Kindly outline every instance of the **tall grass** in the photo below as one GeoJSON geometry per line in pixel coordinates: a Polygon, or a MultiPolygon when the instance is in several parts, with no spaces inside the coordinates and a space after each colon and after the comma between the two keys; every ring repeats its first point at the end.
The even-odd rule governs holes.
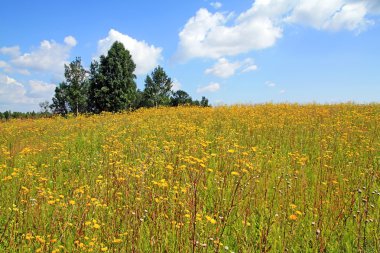
{"type": "Polygon", "coordinates": [[[14,120],[0,124],[0,252],[285,252],[375,252],[380,249],[380,125],[380,105],[292,105],[286,104],[268,105],[238,106],[210,108],[177,108],[143,109],[133,113],[107,114],[86,117],[25,120],[14,120]]]}

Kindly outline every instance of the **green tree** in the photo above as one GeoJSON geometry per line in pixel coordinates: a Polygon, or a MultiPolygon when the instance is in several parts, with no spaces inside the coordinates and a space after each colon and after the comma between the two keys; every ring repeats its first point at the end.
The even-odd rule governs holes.
{"type": "Polygon", "coordinates": [[[145,105],[149,107],[157,107],[160,105],[169,105],[170,101],[170,95],[173,81],[167,75],[161,66],[156,67],[149,77],[148,74],[145,80],[144,98],[145,105]]]}
{"type": "Polygon", "coordinates": [[[200,102],[200,106],[207,107],[209,106],[209,101],[206,97],[202,96],[202,98],[200,102]]]}
{"type": "Polygon", "coordinates": [[[107,56],[101,55],[99,64],[96,60],[91,64],[90,71],[90,77],[89,81],[90,85],[89,90],[89,98],[88,102],[90,110],[97,113],[104,111],[108,111],[115,112],[133,108],[136,104],[136,99],[137,93],[135,79],[136,77],[134,73],[136,66],[132,59],[130,52],[126,49],[122,43],[115,41],[108,52],[107,56]]]}
{"type": "Polygon", "coordinates": [[[9,120],[11,117],[11,113],[12,115],[11,111],[5,111],[3,114],[4,118],[7,120],[9,120]]]}
{"type": "Polygon", "coordinates": [[[67,89],[66,88],[67,94],[67,102],[70,108],[70,110],[76,114],[86,112],[87,106],[87,102],[88,84],[86,74],[87,76],[87,71],[83,67],[81,63],[81,59],[82,58],[78,57],[68,65],[65,65],[65,74],[67,89]]]}
{"type": "Polygon", "coordinates": [[[170,104],[173,106],[184,105],[188,104],[192,104],[192,99],[187,92],[186,92],[182,90],[178,90],[174,92],[173,93],[170,99],[171,100],[170,104]]]}
{"type": "Polygon", "coordinates": [[[81,63],[81,59],[82,58],[78,57],[68,65],[65,64],[65,70],[64,74],[65,78],[65,81],[60,83],[58,87],[56,87],[54,96],[52,100],[53,102],[50,107],[54,113],[58,113],[63,115],[69,113],[67,112],[72,112],[76,114],[86,112],[87,108],[88,87],[87,72],[83,67],[81,63]]]}
{"type": "Polygon", "coordinates": [[[55,89],[55,93],[52,99],[52,104],[50,105],[50,109],[51,107],[53,113],[58,114],[64,115],[68,113],[69,112],[67,96],[67,88],[68,88],[65,82],[61,82],[55,89]]]}

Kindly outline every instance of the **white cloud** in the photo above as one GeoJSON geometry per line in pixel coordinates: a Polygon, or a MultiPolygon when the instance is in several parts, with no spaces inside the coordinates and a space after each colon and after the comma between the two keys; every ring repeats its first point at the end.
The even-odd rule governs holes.
{"type": "Polygon", "coordinates": [[[61,44],[54,41],[43,40],[38,48],[32,51],[27,53],[21,54],[18,46],[5,48],[1,48],[0,51],[3,54],[9,55],[11,58],[6,69],[4,69],[8,72],[15,72],[23,74],[30,74],[31,71],[42,72],[46,72],[55,76],[62,79],[64,70],[64,64],[68,64],[67,60],[69,59],[71,49],[75,46],[76,42],[75,37],[69,36],[64,39],[65,44],[61,44]]]}
{"type": "Polygon", "coordinates": [[[269,81],[267,81],[266,84],[268,87],[272,88],[276,86],[276,83],[269,81]]]}
{"type": "Polygon", "coordinates": [[[257,70],[258,66],[257,68],[257,65],[250,65],[252,66],[248,66],[242,70],[242,74],[243,73],[249,72],[257,70]]]}
{"type": "Polygon", "coordinates": [[[235,74],[235,71],[241,66],[240,62],[230,62],[225,58],[220,58],[214,66],[205,70],[205,74],[212,74],[219,77],[226,78],[227,78],[235,74]]]}
{"type": "Polygon", "coordinates": [[[278,93],[283,94],[286,92],[283,88],[281,91],[280,89],[280,92],[278,93]]]}
{"type": "Polygon", "coordinates": [[[203,8],[198,11],[194,17],[190,18],[183,29],[179,34],[180,41],[177,56],[182,61],[197,57],[216,58],[235,55],[257,49],[263,49],[272,46],[282,35],[282,31],[279,27],[275,27],[271,20],[267,17],[254,15],[243,19],[236,18],[234,25],[229,26],[227,23],[232,17],[231,13],[227,15],[217,12],[213,14],[203,8]]]}
{"type": "Polygon", "coordinates": [[[137,75],[146,74],[157,66],[160,59],[162,59],[162,49],[148,44],[144,41],[139,41],[125,34],[123,34],[113,29],[112,28],[109,32],[107,37],[98,41],[98,56],[102,55],[106,55],[112,44],[116,41],[118,41],[124,44],[125,48],[129,50],[136,65],[136,70],[135,72],[137,75]]]}
{"type": "Polygon", "coordinates": [[[12,47],[4,47],[0,48],[0,54],[8,55],[12,57],[16,57],[16,56],[20,55],[20,50],[19,46],[14,46],[12,47]]]}
{"type": "Polygon", "coordinates": [[[0,68],[8,68],[9,66],[9,64],[4,61],[1,61],[0,59],[0,68]]]}
{"type": "Polygon", "coordinates": [[[257,69],[257,65],[253,64],[253,60],[249,58],[245,59],[244,61],[240,61],[230,62],[225,58],[220,58],[215,64],[214,66],[205,70],[205,74],[212,74],[219,77],[223,78],[227,78],[235,74],[237,70],[241,69],[242,73],[256,70],[257,69]]]}
{"type": "Polygon", "coordinates": [[[31,97],[39,98],[47,100],[49,100],[53,97],[56,86],[55,84],[50,84],[42,81],[34,80],[30,80],[29,83],[30,88],[30,92],[29,93],[31,97]]]}
{"type": "Polygon", "coordinates": [[[175,91],[176,91],[181,89],[182,85],[177,79],[174,79],[172,85],[172,89],[170,90],[175,91]]]}
{"type": "Polygon", "coordinates": [[[22,69],[14,68],[9,64],[7,62],[3,61],[0,60],[0,68],[1,68],[5,71],[3,72],[10,73],[14,73],[12,72],[18,73],[24,75],[30,75],[30,72],[26,69],[22,69]]]}
{"type": "Polygon", "coordinates": [[[244,60],[241,66],[242,66],[242,68],[241,73],[245,73],[253,71],[256,71],[258,68],[259,67],[255,64],[254,63],[253,59],[249,58],[248,58],[244,60]]]}
{"type": "Polygon", "coordinates": [[[367,6],[369,6],[365,1],[335,0],[302,0],[297,2],[292,10],[292,12],[289,16],[285,18],[285,22],[295,23],[312,27],[321,30],[334,30],[332,31],[346,30],[360,32],[364,30],[374,22],[366,18],[368,11],[367,6]]]}
{"type": "Polygon", "coordinates": [[[211,12],[203,8],[199,9],[194,16],[189,19],[179,34],[179,42],[176,57],[179,60],[184,61],[194,58],[219,58],[228,56],[232,56],[251,51],[272,47],[283,34],[283,28],[288,24],[295,24],[315,28],[313,29],[335,31],[346,30],[358,33],[363,31],[375,22],[369,18],[369,14],[380,14],[380,0],[256,0],[249,9],[234,17],[233,13],[211,12]]]}
{"type": "Polygon", "coordinates": [[[27,111],[38,110],[38,104],[41,102],[46,100],[51,101],[56,86],[53,84],[46,83],[42,81],[34,80],[28,81],[26,85],[4,74],[0,73],[0,111],[10,110],[15,111],[27,111]]]}
{"type": "Polygon", "coordinates": [[[32,99],[27,97],[26,95],[26,91],[25,87],[21,83],[10,77],[6,75],[4,75],[0,73],[0,105],[15,104],[23,104],[32,103],[33,101],[32,99]]]}
{"type": "Polygon", "coordinates": [[[68,36],[64,38],[64,42],[68,45],[72,47],[76,46],[77,44],[77,43],[76,39],[72,36],[68,36]]]}
{"type": "Polygon", "coordinates": [[[197,88],[197,93],[214,92],[218,91],[220,89],[220,85],[219,83],[211,82],[210,84],[202,87],[197,88]]]}
{"type": "Polygon", "coordinates": [[[360,32],[366,29],[370,25],[374,24],[374,22],[365,18],[367,11],[365,4],[363,3],[354,3],[345,5],[337,12],[324,24],[324,28],[327,29],[337,31],[337,30],[346,29],[351,31],[355,31],[360,32]]]}
{"type": "Polygon", "coordinates": [[[211,2],[210,4],[213,8],[218,9],[222,7],[222,4],[219,2],[211,2]]]}

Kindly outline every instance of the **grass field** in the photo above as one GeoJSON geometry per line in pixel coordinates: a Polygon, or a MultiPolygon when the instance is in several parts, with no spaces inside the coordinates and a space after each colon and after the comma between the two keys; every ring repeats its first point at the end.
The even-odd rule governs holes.
{"type": "Polygon", "coordinates": [[[29,120],[14,120],[0,124],[0,252],[285,252],[376,252],[380,247],[380,105],[308,105],[267,105],[206,108],[175,108],[145,109],[130,113],[29,120]]]}

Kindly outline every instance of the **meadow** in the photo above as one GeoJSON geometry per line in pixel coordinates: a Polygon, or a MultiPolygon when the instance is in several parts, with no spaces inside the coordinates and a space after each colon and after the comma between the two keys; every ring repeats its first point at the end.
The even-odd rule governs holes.
{"type": "Polygon", "coordinates": [[[318,105],[266,104],[251,106],[230,106],[210,108],[190,107],[143,109],[131,112],[62,118],[58,117],[28,120],[14,120],[0,123],[0,252],[246,252],[378,252],[380,245],[380,104],[358,105],[352,104],[318,105]]]}

